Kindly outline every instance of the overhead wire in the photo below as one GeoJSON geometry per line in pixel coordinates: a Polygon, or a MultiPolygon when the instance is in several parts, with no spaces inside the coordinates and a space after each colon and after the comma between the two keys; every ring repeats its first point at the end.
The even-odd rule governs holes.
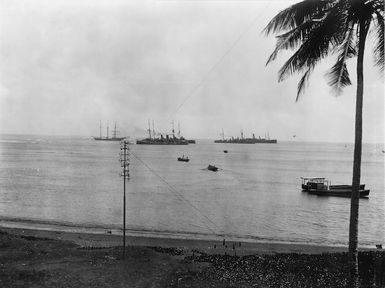
{"type": "Polygon", "coordinates": [[[217,234],[224,231],[221,231],[219,226],[212,220],[207,216],[197,207],[190,201],[181,194],[169,183],[160,175],[155,171],[141,159],[133,153],[130,150],[130,154],[132,155],[140,162],[151,172],[161,180],[169,189],[172,192],[181,200],[185,202],[196,211],[204,218],[219,230],[217,231],[206,225],[206,228],[212,232],[213,234],[217,234]]]}
{"type": "MultiPolygon", "coordinates": [[[[170,118],[171,119],[176,115],[183,106],[195,93],[204,83],[206,79],[225,58],[236,46],[249,31],[253,26],[268,5],[265,5],[258,14],[251,22],[239,35],[229,48],[225,52],[211,67],[201,79],[190,91],[183,100],[181,104],[177,108],[170,118]]],[[[131,151],[131,154],[140,162],[151,172],[159,178],[178,198],[184,201],[196,211],[209,222],[220,231],[215,231],[210,227],[206,225],[206,228],[214,234],[220,232],[224,233],[220,229],[218,225],[207,216],[197,207],[193,203],[187,199],[181,194],[169,183],[160,175],[155,171],[148,165],[131,151]]],[[[270,5],[270,2],[267,3],[270,5]]]]}
{"type": "Polygon", "coordinates": [[[251,22],[239,35],[236,39],[225,52],[211,67],[201,79],[190,91],[187,95],[182,101],[182,102],[177,108],[170,118],[171,119],[175,116],[191,96],[193,96],[196,91],[202,86],[206,79],[215,69],[223,60],[236,46],[239,42],[249,31],[253,26],[263,12],[266,11],[267,5],[271,5],[269,1],[261,10],[261,11],[251,22]]]}

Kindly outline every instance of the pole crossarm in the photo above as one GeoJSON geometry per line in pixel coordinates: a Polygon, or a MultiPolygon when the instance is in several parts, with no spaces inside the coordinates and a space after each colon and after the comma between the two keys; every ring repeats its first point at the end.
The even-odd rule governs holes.
{"type": "Polygon", "coordinates": [[[126,229],[126,180],[129,180],[130,175],[129,172],[130,157],[129,148],[129,144],[128,140],[122,140],[120,146],[120,157],[119,162],[121,163],[122,171],[120,175],[123,179],[123,260],[125,257],[126,237],[125,233],[126,229]]]}

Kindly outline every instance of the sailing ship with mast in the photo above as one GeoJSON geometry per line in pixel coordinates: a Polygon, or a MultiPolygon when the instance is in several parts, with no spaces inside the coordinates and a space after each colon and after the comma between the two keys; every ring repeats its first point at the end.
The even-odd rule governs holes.
{"type": "Polygon", "coordinates": [[[117,127],[116,122],[115,123],[114,129],[112,132],[112,137],[109,137],[109,123],[107,120],[106,137],[103,137],[102,134],[102,124],[100,120],[100,136],[98,137],[94,137],[93,136],[94,140],[103,141],[120,141],[126,138],[127,137],[118,137],[119,132],[116,127],[117,127]]]}
{"type": "Polygon", "coordinates": [[[159,133],[160,137],[157,137],[155,132],[154,125],[154,121],[152,121],[152,129],[151,131],[150,121],[148,121],[149,128],[147,130],[150,136],[146,138],[141,140],[137,140],[135,144],[144,145],[187,145],[190,143],[195,143],[195,140],[188,140],[181,136],[180,135],[180,125],[178,121],[178,136],[175,135],[174,125],[174,121],[172,121],[172,133],[163,135],[164,134],[160,134],[159,133]]]}
{"type": "Polygon", "coordinates": [[[241,130],[241,138],[237,137],[237,138],[232,137],[228,139],[226,139],[225,140],[223,128],[221,133],[222,139],[216,140],[215,139],[214,143],[223,143],[242,144],[254,144],[259,143],[274,144],[278,143],[276,139],[270,139],[269,134],[265,135],[265,138],[261,138],[259,135],[258,139],[253,132],[253,134],[252,138],[245,138],[243,134],[243,130],[241,130]]]}

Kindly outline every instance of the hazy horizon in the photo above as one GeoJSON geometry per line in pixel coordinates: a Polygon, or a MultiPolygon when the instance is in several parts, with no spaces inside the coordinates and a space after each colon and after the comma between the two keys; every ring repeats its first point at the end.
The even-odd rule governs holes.
{"type": "MultiPolygon", "coordinates": [[[[70,135],[48,134],[28,134],[4,133],[0,133],[0,141],[2,136],[18,136],[16,137],[23,136],[44,137],[65,138],[69,138],[67,139],[73,138],[88,139],[93,140],[93,136],[100,136],[98,135],[74,135],[76,134],[70,135]]],[[[304,140],[290,139],[286,140],[278,139],[278,143],[308,143],[321,144],[319,143],[326,144],[341,144],[354,145],[354,142],[330,141],[320,141],[304,140]]],[[[213,141],[222,138],[218,137],[213,137],[211,138],[194,138],[199,144],[199,141],[213,141]]],[[[149,134],[135,137],[128,136],[126,140],[136,140],[148,137],[149,134]]],[[[367,142],[363,141],[363,145],[385,145],[385,142],[367,142]]],[[[244,135],[245,138],[249,137],[248,135],[244,135]]],[[[277,139],[273,137],[269,137],[272,139],[277,139]]],[[[237,136],[233,137],[236,138],[237,136]]],[[[258,145],[259,144],[253,144],[258,145]]],[[[111,133],[110,136],[111,138],[111,133]]],[[[183,136],[185,135],[180,135],[183,136]]],[[[33,140],[35,139],[30,139],[33,140]]],[[[134,144],[136,143],[131,143],[134,144]]]]}
{"type": "MultiPolygon", "coordinates": [[[[38,0],[33,2],[0,0],[0,133],[99,136],[99,121],[102,121],[104,135],[107,119],[110,124],[110,132],[116,120],[121,135],[139,138],[147,136],[148,120],[154,120],[156,132],[171,133],[171,121],[175,120],[175,131],[180,120],[182,135],[187,138],[218,139],[223,128],[226,137],[238,137],[242,128],[246,137],[268,135],[279,141],[291,141],[295,134],[298,141],[352,143],[354,139],[355,97],[355,58],[347,64],[354,84],[346,88],[340,97],[333,96],[324,75],[334,63],[336,57],[331,57],[315,69],[304,95],[295,103],[298,75],[278,84],[277,73],[290,54],[282,53],[275,62],[266,67],[265,63],[275,47],[275,36],[266,37],[262,31],[272,17],[295,1],[158,1],[154,0],[142,1],[103,0],[61,1],[38,0]]],[[[373,64],[371,36],[366,47],[364,74],[363,143],[385,143],[384,81],[373,64]]]]}

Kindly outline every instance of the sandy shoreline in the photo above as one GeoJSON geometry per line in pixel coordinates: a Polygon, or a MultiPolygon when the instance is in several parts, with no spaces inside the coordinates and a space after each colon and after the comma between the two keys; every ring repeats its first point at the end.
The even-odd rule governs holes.
{"type": "MultiPolygon", "coordinates": [[[[258,254],[289,253],[319,254],[324,253],[343,252],[347,252],[347,247],[342,247],[305,244],[286,243],[250,242],[235,242],[226,240],[223,246],[223,240],[218,241],[210,240],[177,239],[169,238],[165,238],[145,236],[126,236],[126,244],[129,246],[137,246],[148,247],[157,246],[165,248],[179,248],[188,251],[196,250],[211,254],[245,255],[258,254]]],[[[82,247],[110,247],[122,245],[122,236],[110,234],[99,234],[45,230],[34,229],[14,228],[4,227],[0,226],[0,229],[14,235],[34,236],[35,237],[69,241],[81,246],[82,247]]],[[[360,250],[369,250],[365,248],[360,250]]]]}
{"type": "MultiPolygon", "coordinates": [[[[123,255],[122,235],[80,233],[46,230],[0,227],[0,287],[123,287],[168,287],[189,288],[218,287],[225,288],[240,287],[244,288],[253,287],[323,288],[328,287],[345,288],[348,275],[348,253],[322,253],[326,252],[346,252],[346,247],[335,247],[295,244],[267,243],[238,243],[226,241],[225,247],[221,241],[206,241],[134,236],[127,236],[127,246],[123,255]]],[[[381,251],[361,251],[359,255],[360,277],[364,287],[385,287],[385,254],[381,251]]]]}

